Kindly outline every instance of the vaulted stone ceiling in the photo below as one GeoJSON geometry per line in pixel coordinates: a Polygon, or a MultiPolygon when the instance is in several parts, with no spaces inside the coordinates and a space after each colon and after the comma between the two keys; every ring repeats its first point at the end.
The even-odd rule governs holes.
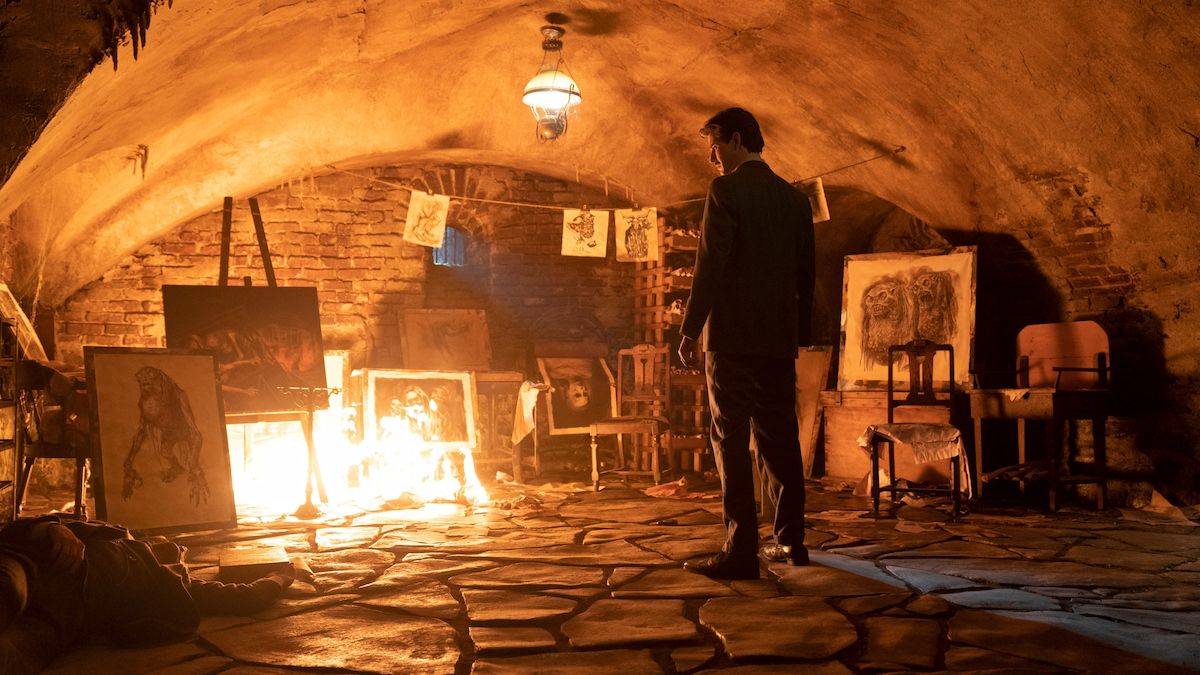
{"type": "Polygon", "coordinates": [[[928,3],[921,0],[586,2],[335,0],[179,0],[157,12],[137,62],[125,46],[116,72],[105,62],[80,81],[0,191],[0,218],[12,218],[15,288],[30,297],[39,278],[41,303],[55,305],[140,245],[215,207],[225,195],[248,196],[286,181],[331,171],[426,158],[514,166],[624,191],[645,204],[664,204],[703,192],[712,174],[696,131],[707,115],[731,104],[756,112],[766,130],[766,158],[786,178],[803,178],[905,146],[904,153],[829,176],[827,182],[876,194],[941,229],[1020,233],[1030,224],[1063,221],[1085,208],[1113,239],[1103,263],[1135,278],[1138,300],[1166,319],[1180,318],[1199,281],[1195,236],[1200,164],[1200,10],[1188,2],[1073,1],[928,3]],[[584,94],[582,113],[562,140],[541,146],[534,138],[532,116],[518,98],[541,60],[539,27],[551,11],[569,16],[564,55],[584,94]]]}

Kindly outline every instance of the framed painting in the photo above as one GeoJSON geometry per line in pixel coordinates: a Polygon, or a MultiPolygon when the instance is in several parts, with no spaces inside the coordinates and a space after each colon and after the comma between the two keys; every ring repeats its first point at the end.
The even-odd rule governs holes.
{"type": "Polygon", "coordinates": [[[421,444],[444,449],[472,449],[476,447],[475,412],[475,380],[471,372],[455,372],[377,369],[365,369],[363,373],[365,384],[363,396],[364,437],[371,440],[421,444]]]}
{"type": "Polygon", "coordinates": [[[401,319],[401,348],[406,368],[417,370],[479,371],[489,369],[490,353],[490,343],[486,317],[483,310],[460,309],[446,310],[435,309],[431,310],[405,310],[401,319]]]}
{"type": "Polygon", "coordinates": [[[236,513],[217,359],[212,351],[196,350],[84,347],[84,355],[91,416],[96,506],[98,518],[140,533],[161,534],[236,527],[236,513]]]}
{"type": "Polygon", "coordinates": [[[325,387],[326,383],[317,292],[315,288],[188,286],[163,285],[163,292],[166,347],[176,349],[210,349],[216,351],[226,412],[230,414],[281,411],[292,411],[296,409],[290,397],[278,391],[278,387],[325,387]]]}
{"type": "MultiPolygon", "coordinates": [[[[966,387],[969,383],[969,367],[975,327],[976,247],[958,247],[947,253],[943,251],[874,254],[846,256],[843,279],[841,350],[838,384],[840,390],[885,390],[888,376],[888,347],[917,339],[923,339],[953,346],[956,385],[966,387]]],[[[949,379],[949,364],[943,359],[934,366],[934,378],[944,383],[949,379]]],[[[900,361],[895,368],[897,382],[907,382],[906,364],[900,361]]]]}
{"type": "Polygon", "coordinates": [[[613,417],[617,414],[616,389],[612,373],[604,358],[567,358],[539,357],[536,362],[544,379],[552,388],[547,397],[549,431],[551,435],[583,434],[588,433],[593,422],[613,417]]]}

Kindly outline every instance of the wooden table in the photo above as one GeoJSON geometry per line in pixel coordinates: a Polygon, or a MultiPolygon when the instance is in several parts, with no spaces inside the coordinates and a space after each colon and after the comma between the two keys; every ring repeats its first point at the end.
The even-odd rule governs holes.
{"type": "Polygon", "coordinates": [[[1030,388],[1025,390],[1009,389],[982,389],[968,390],[971,414],[974,422],[976,470],[976,494],[982,499],[983,463],[982,419],[1015,419],[1018,427],[1018,463],[1026,463],[1026,420],[1045,420],[1049,485],[1049,502],[1051,510],[1057,510],[1059,488],[1062,483],[1078,484],[1098,483],[1098,508],[1105,509],[1106,491],[1105,422],[1108,415],[1108,389],[1082,389],[1030,388]],[[1096,471],[1094,476],[1059,476],[1059,429],[1063,422],[1073,419],[1089,419],[1093,421],[1094,450],[1096,471]],[[1009,395],[1014,392],[1021,392],[1014,398],[1009,395]]]}

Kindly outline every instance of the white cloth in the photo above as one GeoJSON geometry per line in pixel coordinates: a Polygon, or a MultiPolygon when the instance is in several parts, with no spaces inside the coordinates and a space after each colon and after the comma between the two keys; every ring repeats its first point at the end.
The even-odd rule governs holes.
{"type": "Polygon", "coordinates": [[[1027,396],[1030,390],[1027,388],[1011,388],[1009,389],[1003,389],[1000,391],[1007,396],[1009,400],[1014,402],[1027,396]]]}
{"type": "MultiPolygon", "coordinates": [[[[914,461],[921,464],[965,455],[961,431],[952,425],[933,423],[902,423],[870,425],[858,439],[858,443],[869,456],[876,434],[892,442],[912,445],[914,461]]],[[[964,459],[959,461],[960,471],[960,487],[970,498],[973,486],[969,474],[969,463],[964,459]]]]}
{"type": "Polygon", "coordinates": [[[540,390],[536,384],[528,381],[522,384],[517,396],[517,404],[515,412],[511,440],[514,445],[521,442],[530,432],[534,431],[534,412],[540,390]]]}

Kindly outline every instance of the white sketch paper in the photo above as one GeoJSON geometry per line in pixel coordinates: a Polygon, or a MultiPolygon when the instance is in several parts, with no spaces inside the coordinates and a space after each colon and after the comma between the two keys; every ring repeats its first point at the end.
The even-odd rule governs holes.
{"type": "Polygon", "coordinates": [[[604,258],[607,254],[607,237],[609,222],[609,211],[564,210],[564,215],[561,254],[565,256],[595,257],[604,258]]]}
{"type": "Polygon", "coordinates": [[[414,190],[411,194],[403,239],[412,243],[433,248],[440,248],[443,244],[450,197],[443,195],[434,195],[414,190]]]}
{"type": "Polygon", "coordinates": [[[803,183],[798,187],[809,199],[812,209],[814,224],[824,222],[830,220],[830,215],[823,185],[823,180],[819,177],[803,183]]]}
{"type": "Polygon", "coordinates": [[[616,210],[616,260],[620,262],[644,262],[658,259],[658,220],[656,208],[651,207],[639,210],[616,210]]]}

